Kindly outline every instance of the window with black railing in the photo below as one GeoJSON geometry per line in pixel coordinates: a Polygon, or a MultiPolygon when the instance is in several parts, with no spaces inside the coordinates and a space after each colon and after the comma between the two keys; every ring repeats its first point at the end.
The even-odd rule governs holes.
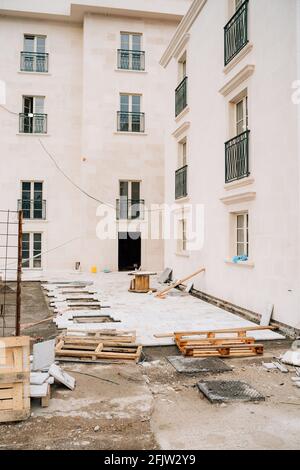
{"type": "Polygon", "coordinates": [[[224,29],[224,60],[225,66],[241,51],[248,42],[248,0],[246,0],[239,7],[233,16],[225,26],[224,29]]]}
{"type": "Polygon", "coordinates": [[[20,69],[21,71],[32,72],[47,73],[48,71],[48,54],[46,53],[32,52],[21,51],[21,58],[20,69]]]}
{"type": "Polygon", "coordinates": [[[175,91],[175,116],[177,116],[186,108],[187,104],[187,77],[184,77],[184,78],[177,87],[175,91]]]}
{"type": "Polygon", "coordinates": [[[230,140],[225,143],[225,182],[227,183],[247,177],[250,173],[249,168],[249,141],[250,131],[248,130],[230,140]]]}
{"type": "Polygon", "coordinates": [[[131,199],[126,198],[128,197],[122,197],[116,200],[116,216],[117,220],[125,220],[144,219],[144,207],[145,201],[141,199],[137,200],[131,199]]]}
{"type": "Polygon", "coordinates": [[[145,117],[144,113],[138,112],[137,112],[118,111],[117,116],[117,128],[119,132],[144,132],[145,130],[145,117]]]}
{"type": "Polygon", "coordinates": [[[187,196],[187,172],[188,166],[186,165],[181,168],[175,171],[175,199],[179,199],[187,196]]]}
{"type": "Polygon", "coordinates": [[[22,210],[23,212],[23,217],[24,219],[28,219],[37,220],[37,219],[44,220],[46,219],[46,200],[34,199],[27,199],[23,198],[23,199],[18,200],[18,210],[22,210]]]}
{"type": "Polygon", "coordinates": [[[47,133],[47,114],[33,113],[19,113],[19,131],[20,133],[43,134],[47,133]]]}
{"type": "Polygon", "coordinates": [[[119,49],[118,52],[118,69],[129,70],[144,71],[145,69],[145,52],[143,51],[129,50],[123,49],[119,49]]]}

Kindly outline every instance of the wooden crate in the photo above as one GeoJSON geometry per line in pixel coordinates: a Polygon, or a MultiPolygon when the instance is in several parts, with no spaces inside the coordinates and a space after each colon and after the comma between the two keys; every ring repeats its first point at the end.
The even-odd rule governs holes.
{"type": "Polygon", "coordinates": [[[20,337],[0,337],[0,422],[20,421],[26,419],[30,416],[30,338],[24,336],[20,337]]]}

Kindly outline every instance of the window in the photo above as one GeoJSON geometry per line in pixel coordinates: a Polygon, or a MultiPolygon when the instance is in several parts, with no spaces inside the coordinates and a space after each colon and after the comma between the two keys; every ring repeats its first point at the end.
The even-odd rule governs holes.
{"type": "Polygon", "coordinates": [[[20,115],[20,132],[25,133],[47,133],[47,116],[44,112],[44,102],[45,98],[40,96],[23,96],[23,111],[20,115]]]}
{"type": "Polygon", "coordinates": [[[175,198],[176,200],[187,196],[187,143],[186,139],[185,139],[178,143],[178,168],[175,172],[175,198]]]}
{"type": "Polygon", "coordinates": [[[140,181],[119,181],[119,192],[120,198],[118,203],[117,212],[117,218],[122,219],[136,219],[141,217],[144,201],[140,199],[140,181]]]}
{"type": "Polygon", "coordinates": [[[48,55],[45,51],[46,45],[46,36],[24,35],[24,49],[21,53],[21,70],[29,72],[37,72],[41,73],[48,72],[48,55]]]}
{"type": "Polygon", "coordinates": [[[23,210],[23,215],[24,219],[45,219],[45,201],[43,201],[43,182],[23,181],[21,184],[21,200],[19,206],[20,209],[23,210]]]}
{"type": "Polygon", "coordinates": [[[175,90],[175,116],[177,116],[186,108],[187,104],[187,92],[186,59],[186,54],[184,54],[180,60],[179,59],[178,66],[179,84],[175,90]]]}
{"type": "Polygon", "coordinates": [[[248,98],[246,95],[241,101],[237,102],[235,106],[236,120],[236,135],[239,135],[244,132],[248,129],[248,98]]]}
{"type": "Polygon", "coordinates": [[[118,52],[118,69],[137,70],[145,70],[145,53],[141,49],[142,39],[142,35],[137,33],[121,33],[121,48],[118,52]]]}
{"type": "Polygon", "coordinates": [[[232,4],[234,13],[233,15],[224,28],[224,62],[225,66],[230,63],[235,56],[245,47],[248,42],[248,0],[243,1],[241,0],[235,0],[232,4]]]}
{"type": "Polygon", "coordinates": [[[140,113],[141,105],[141,95],[136,95],[120,94],[120,111],[118,114],[118,130],[122,132],[144,132],[144,113],[140,113]]]}
{"type": "Polygon", "coordinates": [[[239,256],[249,256],[249,245],[248,222],[248,213],[246,212],[244,213],[236,214],[236,255],[239,256]]]}
{"type": "Polygon", "coordinates": [[[22,235],[22,266],[25,268],[42,268],[42,234],[38,233],[24,232],[22,235]]]}
{"type": "Polygon", "coordinates": [[[187,221],[186,219],[182,219],[178,221],[178,227],[179,231],[177,245],[177,249],[178,253],[186,252],[187,248],[187,221]]]}

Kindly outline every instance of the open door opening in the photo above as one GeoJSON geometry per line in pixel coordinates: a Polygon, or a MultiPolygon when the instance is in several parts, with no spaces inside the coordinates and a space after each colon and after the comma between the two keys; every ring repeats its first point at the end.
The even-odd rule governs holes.
{"type": "Polygon", "coordinates": [[[133,270],[141,266],[141,232],[119,232],[118,237],[118,267],[119,271],[128,271],[133,270]]]}

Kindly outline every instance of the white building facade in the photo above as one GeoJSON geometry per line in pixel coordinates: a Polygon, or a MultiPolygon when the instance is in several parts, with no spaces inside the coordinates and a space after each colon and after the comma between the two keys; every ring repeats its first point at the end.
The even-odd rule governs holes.
{"type": "Polygon", "coordinates": [[[178,239],[165,245],[165,264],[174,268],[175,276],[180,277],[193,272],[203,265],[206,269],[206,273],[195,278],[195,287],[201,292],[236,305],[252,312],[262,314],[270,303],[274,305],[273,319],[300,328],[300,164],[299,139],[300,107],[299,103],[300,55],[300,2],[296,0],[195,0],[176,31],[161,59],[162,66],[167,70],[169,86],[168,102],[169,114],[165,169],[165,199],[168,204],[176,204],[178,239]],[[202,223],[203,243],[195,248],[190,242],[192,227],[189,214],[199,205],[202,223]]]}
{"type": "Polygon", "coordinates": [[[99,269],[130,269],[140,265],[145,269],[159,269],[163,267],[163,241],[152,239],[142,233],[148,209],[153,204],[161,204],[164,199],[164,136],[167,111],[163,104],[168,88],[166,74],[159,64],[159,60],[181,19],[191,4],[190,0],[141,0],[115,1],[101,0],[87,1],[57,0],[46,2],[0,0],[0,38],[4,46],[0,63],[0,81],[5,84],[6,96],[0,108],[0,168],[2,208],[14,210],[18,207],[24,209],[23,248],[24,269],[73,269],[78,261],[83,271],[95,266],[99,269]],[[104,208],[109,212],[111,222],[106,239],[102,234],[104,208]]]}

